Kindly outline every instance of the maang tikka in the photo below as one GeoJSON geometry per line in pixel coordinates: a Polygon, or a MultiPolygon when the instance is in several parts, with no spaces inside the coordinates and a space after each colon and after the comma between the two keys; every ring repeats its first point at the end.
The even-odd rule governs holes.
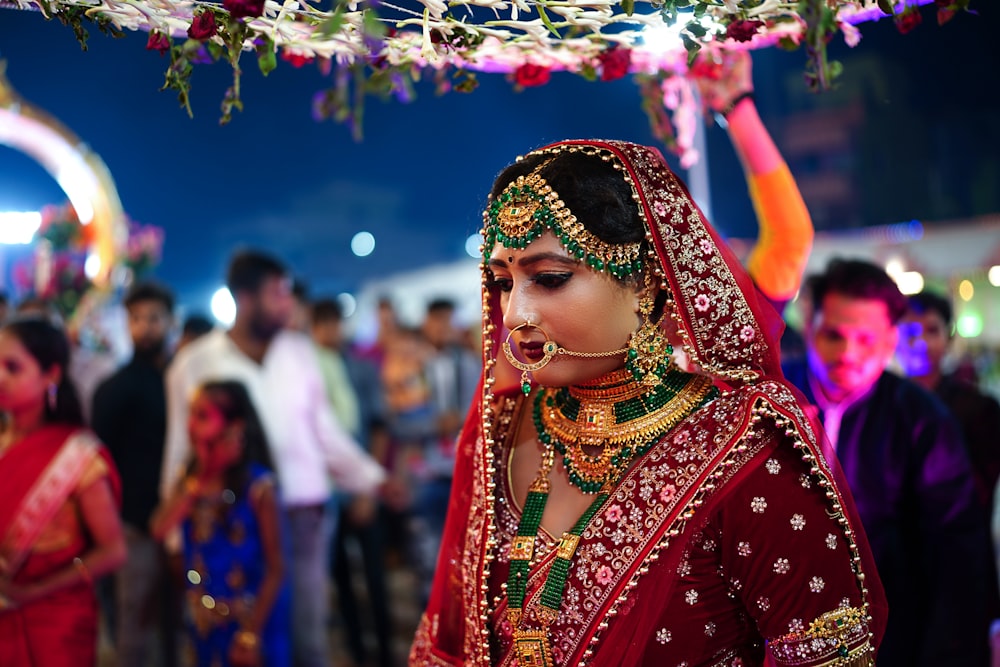
{"type": "Polygon", "coordinates": [[[639,243],[614,244],[605,242],[590,232],[573,214],[540,173],[554,158],[549,158],[538,165],[528,174],[517,177],[491,202],[483,213],[484,225],[482,232],[485,248],[492,248],[497,242],[506,248],[523,249],[547,230],[551,230],[568,253],[594,270],[608,273],[620,279],[638,273],[642,267],[640,256],[641,247],[639,243]]]}

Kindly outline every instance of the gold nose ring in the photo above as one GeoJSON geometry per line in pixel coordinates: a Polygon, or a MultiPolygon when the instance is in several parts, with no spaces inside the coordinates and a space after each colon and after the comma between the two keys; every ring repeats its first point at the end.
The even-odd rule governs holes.
{"type": "Polygon", "coordinates": [[[512,366],[521,371],[521,389],[526,396],[531,389],[528,373],[536,371],[547,365],[559,350],[558,344],[549,338],[548,334],[540,327],[531,323],[529,319],[510,331],[502,345],[503,352],[508,361],[512,366]],[[530,363],[524,363],[514,356],[510,343],[510,339],[514,332],[526,328],[538,328],[545,337],[545,342],[542,347],[543,358],[536,362],[530,363]]]}

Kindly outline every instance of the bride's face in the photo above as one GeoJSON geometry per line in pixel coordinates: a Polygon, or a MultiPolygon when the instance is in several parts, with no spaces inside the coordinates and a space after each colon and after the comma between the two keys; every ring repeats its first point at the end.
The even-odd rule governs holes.
{"type": "MultiPolygon", "coordinates": [[[[497,244],[491,251],[489,262],[493,285],[499,292],[504,325],[511,330],[528,321],[535,326],[522,328],[514,332],[510,340],[514,354],[529,363],[541,360],[545,334],[561,347],[574,352],[607,352],[625,347],[632,332],[638,327],[640,288],[619,281],[605,273],[595,271],[569,255],[552,233],[548,231],[523,249],[509,249],[497,244]]],[[[588,359],[557,354],[546,366],[532,374],[536,383],[545,386],[562,386],[584,382],[622,367],[625,353],[611,357],[588,359]]]]}

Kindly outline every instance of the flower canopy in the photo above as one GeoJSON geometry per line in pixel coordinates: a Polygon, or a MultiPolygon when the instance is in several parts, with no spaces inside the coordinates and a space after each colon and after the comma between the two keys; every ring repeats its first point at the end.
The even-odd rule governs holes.
{"type": "MultiPolygon", "coordinates": [[[[518,86],[543,85],[552,71],[570,71],[592,79],[610,80],[629,74],[661,80],[683,73],[700,49],[714,44],[748,49],[778,43],[791,48],[804,44],[809,57],[805,76],[812,87],[826,88],[839,71],[839,64],[826,61],[826,43],[839,31],[852,46],[860,39],[855,23],[894,14],[898,22],[932,0],[514,0],[332,0],[332,7],[315,6],[306,0],[224,0],[221,4],[196,0],[3,0],[3,4],[40,11],[70,25],[85,44],[88,21],[104,32],[149,31],[148,48],[171,54],[164,87],[177,90],[182,104],[188,108],[189,83],[194,64],[226,58],[236,74],[222,104],[222,121],[229,121],[233,109],[240,109],[239,60],[243,52],[254,52],[265,75],[275,68],[278,55],[297,66],[314,61],[333,76],[333,86],[313,99],[314,116],[351,122],[359,134],[364,96],[370,92],[410,99],[414,80],[429,74],[442,90],[473,90],[478,72],[506,72],[518,86]]],[[[969,0],[935,0],[943,13],[967,8],[969,0]]]]}

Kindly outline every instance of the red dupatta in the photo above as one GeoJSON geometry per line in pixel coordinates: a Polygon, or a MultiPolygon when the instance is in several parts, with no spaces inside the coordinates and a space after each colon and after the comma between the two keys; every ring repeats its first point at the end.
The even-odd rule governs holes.
{"type": "MultiPolygon", "coordinates": [[[[679,534],[695,510],[725,497],[715,483],[734,462],[751,425],[764,417],[783,427],[826,488],[832,505],[842,512],[844,529],[864,542],[862,526],[838,469],[825,460],[820,447],[821,430],[802,408],[805,403],[800,394],[783,379],[778,358],[778,339],[784,325],[777,313],[755,287],[746,271],[711,226],[656,149],[618,141],[565,141],[533,152],[552,155],[567,151],[588,153],[612,162],[631,186],[663,276],[672,294],[674,317],[688,356],[738,403],[736,427],[719,434],[714,451],[708,453],[702,473],[694,477],[658,523],[656,539],[648,541],[649,548],[618,577],[619,587],[586,626],[576,652],[566,657],[566,664],[626,665],[634,654],[657,614],[644,613],[626,623],[614,623],[619,607],[650,560],[675,557],[668,538],[679,534]],[[605,642],[614,650],[600,651],[605,642]]],[[[411,651],[410,665],[490,665],[490,646],[488,582],[494,544],[495,458],[496,379],[510,374],[510,367],[496,353],[503,335],[497,295],[487,288],[484,274],[483,355],[482,401],[471,409],[459,439],[453,488],[432,595],[411,651]]],[[[875,641],[882,636],[885,602],[869,551],[862,548],[857,554],[862,574],[860,586],[871,611],[875,641]]],[[[668,598],[673,568],[660,568],[659,595],[668,598]]]]}
{"type": "MultiPolygon", "coordinates": [[[[88,431],[65,425],[49,425],[36,430],[12,445],[0,456],[0,573],[11,578],[16,576],[29,556],[36,540],[68,498],[72,495],[91,462],[101,455],[114,471],[105,451],[96,438],[88,431]]],[[[117,476],[111,475],[112,490],[117,499],[118,489],[117,476]]]]}

